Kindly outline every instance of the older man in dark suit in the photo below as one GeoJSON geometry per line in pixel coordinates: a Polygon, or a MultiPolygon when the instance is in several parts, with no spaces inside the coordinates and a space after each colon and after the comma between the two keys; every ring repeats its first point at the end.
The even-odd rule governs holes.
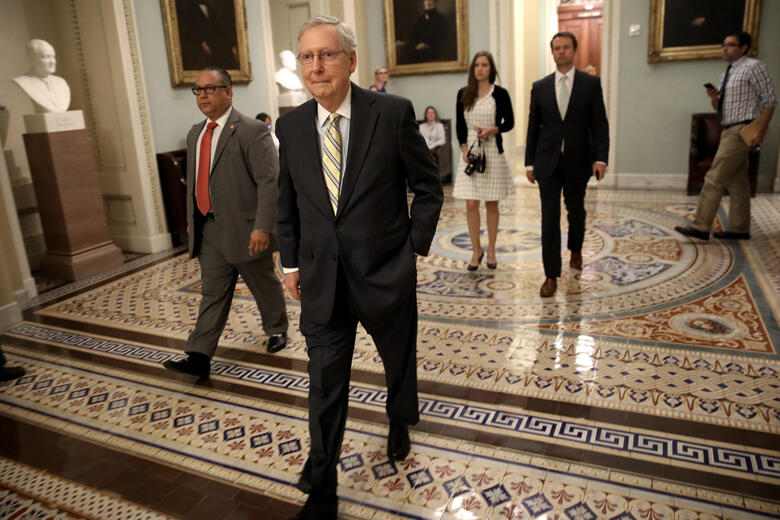
{"type": "Polygon", "coordinates": [[[347,416],[349,381],[357,325],[360,321],[373,339],[384,364],[388,391],[386,410],[390,419],[387,453],[392,460],[404,459],[410,451],[408,427],[418,421],[416,362],[417,309],[415,255],[426,255],[432,241],[443,199],[441,183],[433,158],[418,130],[411,103],[405,98],[363,90],[349,81],[357,62],[355,33],[334,17],[315,17],[304,24],[299,32],[299,54],[304,80],[314,99],[279,118],[276,131],[280,142],[279,211],[278,232],[286,285],[294,298],[301,300],[300,328],[307,341],[309,361],[309,427],[312,448],[297,487],[310,495],[306,504],[295,518],[327,519],[337,517],[337,466],[347,416]],[[406,183],[415,195],[410,208],[407,202],[406,183]]]}
{"type": "Polygon", "coordinates": [[[529,114],[525,160],[529,182],[539,182],[542,214],[542,255],[546,279],[540,289],[540,297],[553,296],[557,288],[557,279],[561,271],[560,197],[562,190],[568,214],[568,248],[571,252],[570,267],[581,271],[583,261],[581,251],[584,239],[586,214],[584,200],[587,184],[592,174],[600,181],[605,175],[609,146],[608,124],[599,77],[574,69],[574,56],[577,46],[576,36],[569,32],[559,32],[551,39],[551,47],[556,65],[556,71],[533,84],[529,114]]]}
{"type": "Polygon", "coordinates": [[[283,289],[274,269],[273,253],[276,249],[275,237],[278,167],[275,148],[268,128],[261,122],[243,115],[232,107],[232,82],[229,74],[220,67],[209,67],[200,72],[193,89],[199,109],[208,118],[193,126],[187,135],[187,215],[190,258],[197,257],[201,266],[202,295],[197,322],[187,341],[185,350],[189,357],[179,361],[168,360],[163,365],[170,370],[207,378],[210,372],[210,363],[227,320],[238,275],[242,278],[256,300],[262,319],[263,330],[270,336],[266,346],[269,353],[281,350],[286,344],[287,320],[283,289]]]}

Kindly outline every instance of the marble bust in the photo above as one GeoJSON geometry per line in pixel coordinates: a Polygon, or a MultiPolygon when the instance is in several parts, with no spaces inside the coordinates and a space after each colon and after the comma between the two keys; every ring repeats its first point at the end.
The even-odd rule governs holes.
{"type": "Polygon", "coordinates": [[[275,74],[275,81],[277,85],[279,96],[279,106],[297,106],[308,100],[304,90],[304,86],[300,79],[296,73],[297,67],[297,63],[295,55],[289,50],[282,50],[279,56],[282,66],[275,74]]]}
{"type": "Polygon", "coordinates": [[[16,77],[13,80],[27,95],[32,100],[36,113],[59,113],[68,111],[71,99],[69,86],[66,81],[62,78],[53,74],[56,68],[56,57],[54,48],[46,41],[38,39],[33,39],[25,46],[30,67],[27,74],[16,77]]]}

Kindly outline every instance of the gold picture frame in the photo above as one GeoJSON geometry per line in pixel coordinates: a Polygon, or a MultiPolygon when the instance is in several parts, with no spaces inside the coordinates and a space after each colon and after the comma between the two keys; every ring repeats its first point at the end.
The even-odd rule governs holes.
{"type": "Polygon", "coordinates": [[[252,79],[247,30],[245,0],[173,0],[161,0],[163,20],[171,81],[173,87],[194,86],[199,71],[206,66],[219,66],[225,68],[230,73],[233,83],[249,83],[252,79]]]}
{"type": "Polygon", "coordinates": [[[383,0],[385,35],[386,65],[391,75],[409,75],[467,71],[469,66],[468,25],[468,0],[438,0],[432,10],[426,12],[423,7],[423,0],[383,0]]]}
{"type": "Polygon", "coordinates": [[[757,51],[760,6],[761,0],[734,0],[727,3],[719,2],[687,2],[683,0],[651,0],[648,46],[648,63],[682,60],[721,58],[721,42],[728,32],[735,30],[730,22],[736,17],[733,12],[743,11],[741,27],[735,29],[748,32],[754,41],[748,55],[755,56],[757,51]]]}

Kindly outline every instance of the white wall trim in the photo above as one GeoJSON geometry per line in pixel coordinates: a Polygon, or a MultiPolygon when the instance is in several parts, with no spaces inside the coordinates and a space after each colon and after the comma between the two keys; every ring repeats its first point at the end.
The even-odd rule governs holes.
{"type": "Polygon", "coordinates": [[[124,251],[130,251],[150,253],[155,253],[172,248],[170,234],[164,233],[150,236],[136,235],[127,235],[113,234],[111,238],[114,243],[124,251]]]}
{"type": "Polygon", "coordinates": [[[18,290],[14,291],[14,298],[21,308],[26,308],[31,298],[26,288],[23,288],[18,290]]]}
{"type": "Polygon", "coordinates": [[[0,330],[3,330],[14,324],[22,321],[22,313],[20,305],[16,302],[13,302],[0,307],[0,330]]]}
{"type": "Polygon", "coordinates": [[[277,95],[277,88],[275,82],[275,72],[274,68],[276,61],[274,54],[273,35],[271,21],[270,0],[260,0],[259,4],[260,8],[260,20],[262,36],[262,46],[265,57],[265,66],[266,86],[268,94],[269,113],[275,122],[279,116],[279,109],[277,95]]]}
{"type": "MultiPolygon", "coordinates": [[[[687,174],[651,173],[619,173],[610,175],[615,179],[612,186],[621,189],[645,189],[685,191],[687,184],[687,174]]],[[[610,176],[609,171],[606,179],[605,182],[610,176]]]]}
{"type": "MultiPolygon", "coordinates": [[[[343,21],[352,28],[356,35],[357,33],[357,22],[355,0],[342,0],[343,21]]],[[[360,78],[360,66],[361,60],[358,59],[355,70],[353,73],[354,78],[360,78]]]]}
{"type": "Polygon", "coordinates": [[[619,105],[618,100],[619,87],[618,82],[619,78],[620,32],[620,2],[604,1],[602,14],[603,18],[602,53],[601,59],[603,87],[609,122],[610,149],[608,159],[609,171],[603,182],[604,186],[617,186],[621,185],[619,178],[622,174],[617,174],[616,151],[619,145],[618,118],[619,105]],[[602,66],[607,63],[607,67],[602,66]]]}

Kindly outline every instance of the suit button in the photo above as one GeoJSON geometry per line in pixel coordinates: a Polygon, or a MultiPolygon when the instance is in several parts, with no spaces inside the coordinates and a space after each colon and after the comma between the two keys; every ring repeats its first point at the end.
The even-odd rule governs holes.
{"type": "Polygon", "coordinates": [[[336,261],[337,257],[336,255],[332,255],[331,257],[333,261],[336,261]]]}
{"type": "Polygon", "coordinates": [[[335,228],[337,229],[341,229],[341,227],[342,227],[340,223],[336,223],[338,224],[335,224],[335,228]]]}

